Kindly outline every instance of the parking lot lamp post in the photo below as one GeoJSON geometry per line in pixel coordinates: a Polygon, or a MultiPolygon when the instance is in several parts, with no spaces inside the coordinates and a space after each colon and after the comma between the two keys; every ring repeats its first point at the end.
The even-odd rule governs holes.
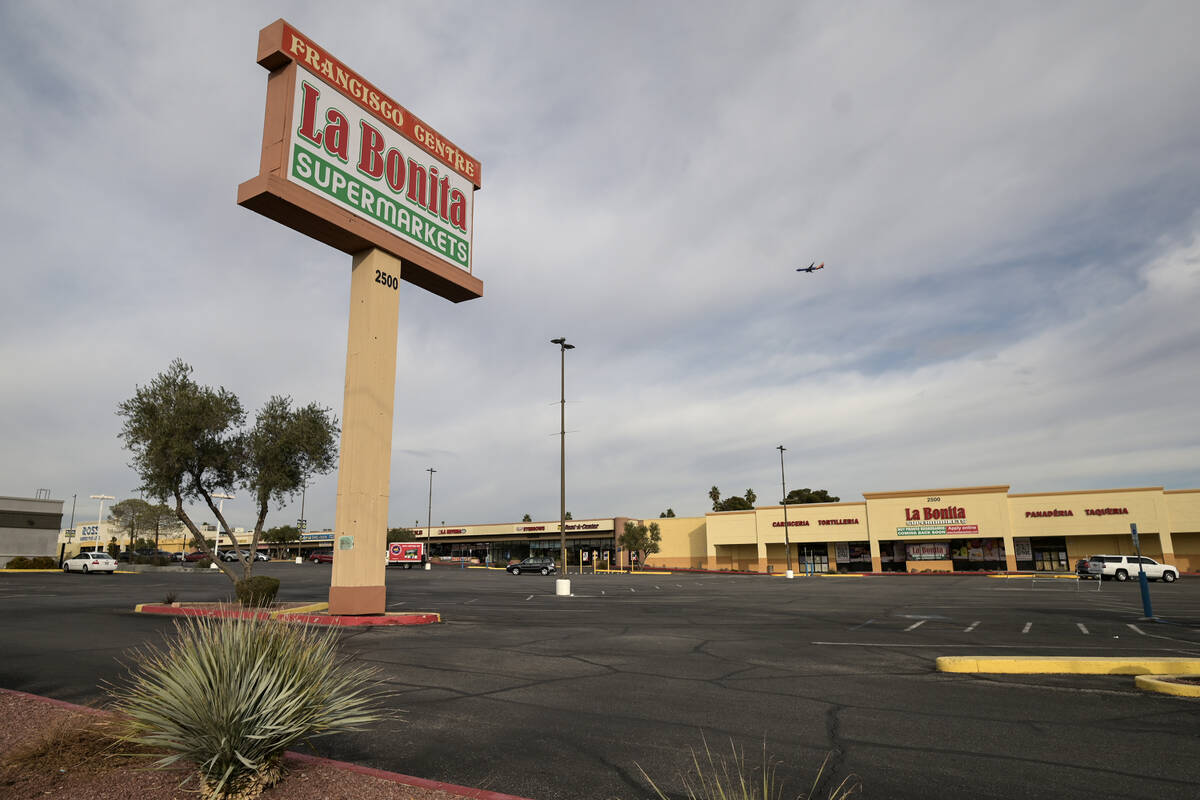
{"type": "Polygon", "coordinates": [[[98,520],[97,525],[96,538],[97,550],[102,549],[101,542],[101,530],[104,500],[115,500],[113,496],[98,494],[96,495],[90,495],[90,498],[99,500],[98,520]]]}
{"type": "Polygon", "coordinates": [[[567,556],[565,542],[565,523],[566,519],[565,496],[565,352],[569,349],[574,349],[574,345],[567,343],[565,337],[559,337],[551,340],[552,344],[560,345],[560,551],[563,577],[556,580],[556,595],[570,595],[570,585],[567,566],[567,556]]]}
{"type": "MultiPolygon", "coordinates": [[[[223,503],[225,499],[235,499],[234,495],[213,493],[211,497],[219,499],[218,510],[223,519],[223,503]]],[[[219,544],[221,533],[219,526],[216,531],[215,544],[215,555],[219,558],[219,544]]],[[[239,549],[234,535],[231,530],[228,533],[235,552],[236,553],[239,549]]]]}
{"type": "Polygon", "coordinates": [[[430,473],[429,482],[429,490],[427,511],[426,546],[428,548],[428,543],[430,539],[431,525],[432,488],[433,475],[437,470],[431,467],[425,470],[430,473]]]}
{"type": "Polygon", "coordinates": [[[789,532],[787,514],[787,499],[786,480],[784,468],[784,456],[785,448],[780,444],[776,449],[780,450],[781,470],[781,480],[783,495],[782,506],[783,504],[783,515],[785,548],[787,561],[786,576],[787,579],[793,579],[794,575],[791,557],[789,532]]]}

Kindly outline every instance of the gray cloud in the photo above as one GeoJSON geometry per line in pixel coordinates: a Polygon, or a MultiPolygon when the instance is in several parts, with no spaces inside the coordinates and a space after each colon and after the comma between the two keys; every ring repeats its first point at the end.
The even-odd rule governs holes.
{"type": "MultiPolygon", "coordinates": [[[[568,361],[568,504],[575,516],[703,512],[709,485],[777,500],[776,443],[789,446],[789,481],[853,498],[862,491],[1006,482],[1023,491],[1130,485],[1200,486],[1196,308],[1200,191],[1200,57],[1190,40],[1200,14],[1193,3],[960,6],[767,3],[744,8],[722,3],[602,4],[526,2],[496,5],[357,3],[352,15],[310,3],[284,4],[278,12],[482,160],[484,180],[476,199],[475,267],[486,297],[457,306],[407,287],[401,297],[391,521],[424,520],[429,466],[435,466],[434,520],[473,522],[554,517],[558,499],[558,334],[578,344],[568,361]],[[813,259],[828,265],[813,276],[791,271],[813,259]]],[[[274,18],[256,6],[8,4],[0,8],[0,102],[18,117],[5,148],[6,187],[0,198],[6,313],[0,320],[4,493],[131,494],[136,483],[117,440],[116,405],[178,355],[194,365],[198,380],[234,389],[252,410],[276,392],[341,409],[349,258],[235,206],[235,185],[256,173],[266,72],[253,62],[258,29],[274,18]]],[[[333,524],[334,475],[311,486],[305,506],[311,525],[333,524]]],[[[225,507],[247,525],[250,505],[238,499],[225,507]]],[[[271,515],[274,525],[297,516],[297,505],[271,515]]]]}

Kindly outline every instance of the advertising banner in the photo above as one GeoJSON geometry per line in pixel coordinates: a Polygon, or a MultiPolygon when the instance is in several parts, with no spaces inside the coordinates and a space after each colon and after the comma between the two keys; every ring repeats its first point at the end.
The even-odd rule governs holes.
{"type": "Polygon", "coordinates": [[[1026,537],[1013,539],[1016,560],[1021,561],[1028,561],[1033,560],[1033,555],[1030,538],[1026,537]]]}
{"type": "Polygon", "coordinates": [[[949,543],[941,542],[922,542],[920,543],[908,543],[906,547],[907,560],[943,560],[949,558],[949,543]]]}
{"type": "Polygon", "coordinates": [[[841,564],[850,562],[850,552],[849,543],[841,542],[835,543],[836,561],[837,563],[841,564]]]}

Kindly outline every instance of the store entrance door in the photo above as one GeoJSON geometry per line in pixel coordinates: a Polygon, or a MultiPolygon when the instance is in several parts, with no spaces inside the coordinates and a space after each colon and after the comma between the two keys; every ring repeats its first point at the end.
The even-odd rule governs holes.
{"type": "Polygon", "coordinates": [[[798,544],[799,554],[799,570],[802,574],[825,573],[829,572],[828,547],[824,544],[798,544]]]}

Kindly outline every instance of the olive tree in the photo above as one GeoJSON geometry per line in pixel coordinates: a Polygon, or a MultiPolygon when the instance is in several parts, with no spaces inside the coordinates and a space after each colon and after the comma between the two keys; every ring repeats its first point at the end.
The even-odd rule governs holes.
{"type": "Polygon", "coordinates": [[[241,489],[251,495],[256,505],[256,520],[248,555],[236,546],[234,552],[242,574],[238,575],[233,565],[213,560],[234,583],[251,578],[256,552],[270,503],[282,504],[299,492],[311,475],[328,473],[336,463],[337,422],[329,410],[314,404],[295,409],[288,397],[272,396],[257,414],[253,427],[245,428],[246,414],[238,397],[223,387],[215,388],[199,385],[191,378],[192,368],[178,358],[148,384],[136,388],[134,396],[118,405],[118,415],[124,418],[121,439],[133,456],[130,464],[142,481],[139,491],[162,502],[172,502],[175,515],[190,532],[197,547],[213,559],[216,552],[185,508],[185,503],[204,502],[231,541],[237,541],[213,496],[241,489]]]}
{"type": "Polygon", "coordinates": [[[644,555],[639,566],[644,565],[645,558],[652,554],[660,552],[661,534],[660,526],[655,521],[647,525],[643,522],[626,521],[623,532],[618,537],[619,544],[628,551],[633,552],[641,551],[644,555]]]}

